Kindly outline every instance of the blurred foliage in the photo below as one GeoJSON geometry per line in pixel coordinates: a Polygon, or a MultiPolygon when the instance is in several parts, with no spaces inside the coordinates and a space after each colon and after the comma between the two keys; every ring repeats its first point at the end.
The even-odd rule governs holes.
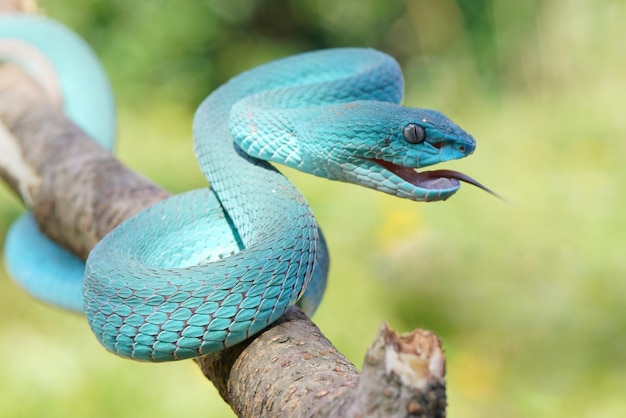
{"type": "Polygon", "coordinates": [[[495,30],[495,20],[503,24],[498,33],[499,38],[506,38],[506,52],[515,51],[528,40],[527,30],[540,6],[538,1],[527,1],[496,8],[492,0],[444,0],[435,5],[423,0],[403,1],[366,0],[362,1],[254,0],[227,2],[222,0],[194,1],[177,4],[174,10],[165,2],[129,2],[122,0],[87,0],[82,2],[72,1],[41,2],[50,16],[63,16],[66,23],[84,35],[88,42],[99,52],[115,83],[119,84],[118,94],[124,103],[141,103],[156,97],[160,100],[174,100],[194,108],[206,94],[240,71],[274,58],[301,51],[341,46],[367,46],[387,51],[403,64],[412,59],[447,61],[455,56],[468,60],[477,67],[482,82],[496,91],[504,84],[500,78],[513,56],[499,58],[495,30]]]}
{"type": "MultiPolygon", "coordinates": [[[[402,331],[421,326],[437,332],[444,340],[448,360],[449,416],[458,417],[626,416],[623,383],[626,379],[626,313],[624,307],[626,260],[621,253],[626,222],[621,210],[626,204],[625,133],[622,92],[626,89],[625,3],[617,0],[531,0],[520,2],[497,0],[351,0],[132,2],[117,0],[41,0],[47,14],[73,27],[93,45],[111,76],[121,110],[119,156],[126,163],[174,192],[206,184],[194,163],[189,134],[194,109],[210,91],[240,71],[290,53],[336,46],[370,46],[395,55],[406,73],[406,105],[440,109],[477,137],[477,155],[445,165],[469,173],[508,197],[506,205],[466,186],[447,203],[418,204],[284,170],[310,201],[329,241],[333,258],[328,292],[315,320],[327,336],[358,366],[381,320],[402,331]]],[[[0,382],[3,389],[0,416],[230,416],[227,408],[191,364],[146,365],[120,360],[99,348],[82,319],[33,302],[5,277],[0,284],[3,317],[0,321],[0,382]]],[[[0,232],[20,213],[17,200],[1,189],[0,232]]]]}

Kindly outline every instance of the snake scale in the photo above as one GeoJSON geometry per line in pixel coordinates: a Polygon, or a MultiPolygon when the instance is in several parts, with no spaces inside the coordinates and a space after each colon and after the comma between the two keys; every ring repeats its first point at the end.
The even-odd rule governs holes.
{"type": "MultiPolygon", "coordinates": [[[[438,111],[402,107],[403,79],[398,63],[389,56],[371,49],[344,48],[309,52],[273,61],[238,75],[209,95],[196,111],[193,126],[194,146],[199,166],[210,183],[210,187],[176,195],[145,210],[121,224],[99,242],[84,263],[40,234],[31,214],[24,215],[11,227],[4,250],[9,273],[30,293],[47,302],[84,313],[94,333],[106,349],[121,356],[139,360],[166,361],[196,357],[232,346],[261,331],[297,302],[311,316],[319,303],[325,288],[328,259],[325,243],[311,210],[301,193],[269,163],[279,163],[317,176],[353,183],[418,202],[444,200],[456,193],[462,180],[490,191],[464,174],[449,170],[421,171],[423,167],[467,156],[475,150],[475,140],[438,111]]],[[[16,62],[41,83],[45,83],[35,62],[48,62],[53,67],[67,116],[105,147],[111,149],[115,132],[115,113],[108,81],[94,54],[79,37],[60,24],[41,17],[11,15],[0,17],[1,60],[16,62]]]]}

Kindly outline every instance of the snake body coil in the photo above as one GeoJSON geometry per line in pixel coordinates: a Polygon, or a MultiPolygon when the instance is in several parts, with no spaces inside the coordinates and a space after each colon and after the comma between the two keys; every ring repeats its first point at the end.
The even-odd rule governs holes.
{"type": "MultiPolygon", "coordinates": [[[[315,175],[358,184],[408,199],[424,201],[444,200],[456,192],[461,181],[475,182],[462,174],[448,170],[416,171],[423,167],[468,155],[475,149],[475,140],[437,111],[400,107],[404,84],[398,64],[386,54],[366,49],[335,49],[302,54],[271,62],[239,75],[211,94],[200,106],[194,118],[194,146],[199,164],[212,187],[183,193],[159,203],[129,219],[103,238],[89,255],[82,280],[83,265],[66,254],[61,257],[74,264],[73,290],[64,289],[62,297],[46,296],[58,293],[56,279],[40,280],[46,273],[36,269],[32,246],[35,241],[54,253],[59,250],[37,231],[31,217],[25,217],[10,231],[5,254],[11,274],[32,293],[58,304],[84,312],[95,335],[107,349],[119,355],[141,360],[164,361],[200,356],[236,344],[265,328],[298,301],[310,314],[316,309],[324,291],[328,261],[326,248],[313,214],[300,192],[267,161],[280,163],[315,175]],[[82,299],[77,297],[82,282],[82,299]]],[[[0,36],[27,41],[50,59],[63,83],[74,83],[73,76],[64,73],[68,55],[80,70],[83,63],[75,57],[90,56],[85,46],[60,26],[43,19],[12,16],[0,19],[0,36]],[[60,47],[72,50],[60,58],[55,54],[60,47]]],[[[112,118],[97,112],[77,123],[97,138],[89,119],[112,118]]],[[[63,91],[65,102],[81,108],[80,98],[63,91]]]]}

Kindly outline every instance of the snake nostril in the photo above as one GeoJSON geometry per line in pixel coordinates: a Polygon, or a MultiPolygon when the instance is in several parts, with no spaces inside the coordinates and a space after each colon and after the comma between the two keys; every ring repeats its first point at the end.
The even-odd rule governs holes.
{"type": "Polygon", "coordinates": [[[466,150],[465,146],[464,145],[460,145],[462,146],[458,146],[460,147],[458,148],[460,152],[464,153],[466,150]]]}

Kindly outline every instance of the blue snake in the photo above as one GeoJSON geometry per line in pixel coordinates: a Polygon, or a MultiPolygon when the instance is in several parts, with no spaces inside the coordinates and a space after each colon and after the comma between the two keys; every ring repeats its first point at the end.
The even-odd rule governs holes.
{"type": "MultiPolygon", "coordinates": [[[[97,243],[85,263],[40,234],[31,214],[24,215],[10,228],[5,247],[5,260],[10,274],[30,293],[47,302],[85,314],[93,333],[107,350],[135,360],[166,361],[191,358],[215,352],[238,343],[263,330],[296,302],[311,316],[322,299],[329,260],[323,236],[303,195],[269,163],[279,163],[317,176],[353,183],[415,201],[442,201],[453,195],[464,181],[490,191],[466,175],[450,170],[423,171],[423,167],[467,156],[475,150],[475,140],[438,111],[401,107],[404,80],[396,60],[376,50],[348,48],[309,52],[273,61],[238,75],[209,95],[196,111],[193,126],[194,146],[199,166],[210,183],[210,187],[180,194],[154,205],[122,223],[97,243]]],[[[66,115],[106,148],[112,148],[115,130],[115,112],[108,82],[93,53],[80,38],[62,25],[41,17],[13,15],[0,17],[0,39],[18,41],[46,57],[56,73],[66,115]]],[[[37,68],[21,53],[3,53],[2,59],[18,63],[36,79],[41,81],[37,68]]]]}

